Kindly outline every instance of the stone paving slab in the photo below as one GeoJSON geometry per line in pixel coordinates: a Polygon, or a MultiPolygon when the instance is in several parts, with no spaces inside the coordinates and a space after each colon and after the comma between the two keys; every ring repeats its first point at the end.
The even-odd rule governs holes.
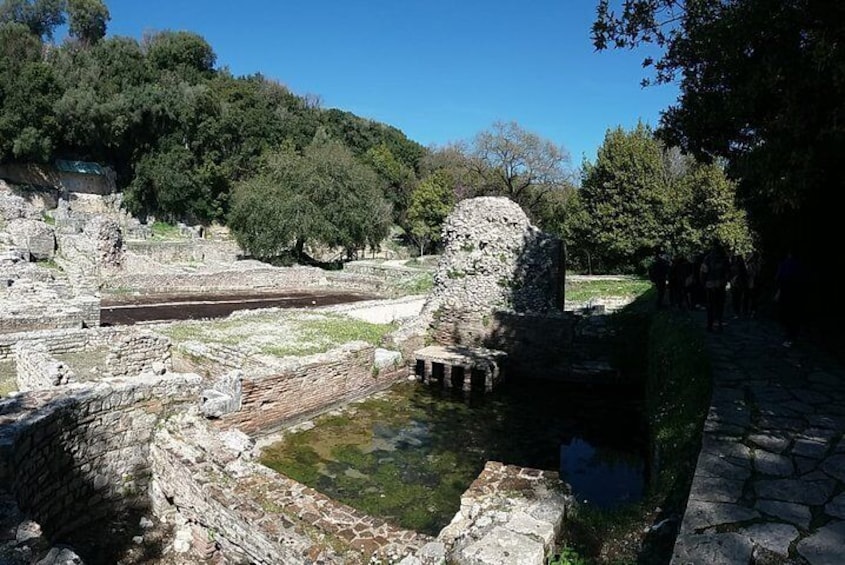
{"type": "Polygon", "coordinates": [[[722,334],[709,334],[708,345],[713,371],[713,395],[702,438],[702,447],[680,532],[671,562],[675,565],[692,563],[711,564],[789,563],[799,565],[845,564],[845,379],[843,365],[810,344],[803,343],[791,349],[781,347],[782,335],[775,325],[757,320],[734,320],[722,334]]]}

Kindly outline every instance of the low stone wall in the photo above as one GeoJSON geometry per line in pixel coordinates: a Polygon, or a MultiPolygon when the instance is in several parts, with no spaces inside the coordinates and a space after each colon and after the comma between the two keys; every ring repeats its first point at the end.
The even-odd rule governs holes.
{"type": "Polygon", "coordinates": [[[408,375],[407,366],[393,371],[387,370],[378,371],[374,369],[375,348],[359,341],[329,352],[285,361],[266,367],[261,371],[245,371],[242,383],[242,409],[226,416],[221,421],[223,425],[236,427],[248,433],[268,433],[291,421],[309,416],[327,409],[335,405],[355,399],[385,388],[408,375]]]}
{"type": "Polygon", "coordinates": [[[371,277],[375,277],[393,284],[400,284],[412,281],[429,271],[422,269],[417,269],[408,267],[365,261],[357,261],[344,264],[343,271],[347,273],[371,277]]]}
{"type": "Polygon", "coordinates": [[[106,366],[108,374],[113,377],[128,376],[134,376],[153,369],[153,363],[162,363],[166,369],[171,367],[171,356],[170,352],[171,344],[170,340],[164,336],[146,331],[140,331],[121,336],[112,343],[106,361],[106,366]]]}
{"type": "Polygon", "coordinates": [[[66,299],[47,294],[42,297],[34,295],[24,302],[3,304],[3,310],[0,314],[0,335],[41,330],[83,328],[88,327],[97,327],[100,323],[100,298],[93,296],[82,296],[66,299]]]}
{"type": "Polygon", "coordinates": [[[214,543],[231,561],[273,565],[280,563],[293,565],[311,563],[342,564],[370,564],[370,556],[375,554],[384,558],[383,562],[394,563],[431,540],[427,536],[394,527],[329,498],[318,492],[253,462],[251,448],[233,431],[222,433],[210,431],[201,423],[186,417],[183,421],[171,420],[157,435],[151,451],[156,512],[160,517],[175,511],[202,530],[213,533],[214,543]]]}
{"type": "Polygon", "coordinates": [[[340,288],[352,291],[379,292],[385,288],[384,283],[376,278],[339,272],[330,272],[315,268],[303,267],[276,268],[271,267],[239,268],[223,271],[188,273],[144,274],[125,274],[110,277],[104,281],[101,288],[104,292],[115,291],[127,292],[136,291],[148,294],[163,294],[231,293],[240,292],[247,293],[276,292],[295,289],[320,288],[340,288]]]}
{"type": "Polygon", "coordinates": [[[441,345],[457,345],[480,346],[507,352],[509,356],[506,366],[509,378],[514,375],[524,378],[540,373],[548,376],[554,373],[564,374],[568,371],[567,356],[571,351],[573,337],[574,321],[572,317],[564,314],[550,315],[497,311],[481,317],[474,313],[468,313],[454,309],[445,309],[435,313],[436,322],[430,329],[429,340],[441,345]]]}
{"type": "Polygon", "coordinates": [[[27,391],[47,389],[67,384],[74,380],[74,376],[69,367],[53,358],[48,352],[43,343],[34,343],[20,342],[15,347],[15,357],[17,386],[19,391],[27,391]]]}
{"type": "Polygon", "coordinates": [[[242,252],[235,242],[231,241],[198,240],[180,241],[148,241],[127,241],[126,246],[128,251],[156,262],[167,263],[178,263],[195,262],[200,263],[208,261],[221,262],[235,262],[242,252]]]}
{"type": "Polygon", "coordinates": [[[197,402],[201,380],[197,375],[168,375],[164,377],[148,376],[130,379],[115,379],[95,385],[70,385],[55,391],[31,392],[0,402],[0,482],[7,484],[22,510],[40,525],[50,539],[70,539],[99,519],[150,506],[147,489],[152,471],[149,459],[149,446],[153,431],[160,420],[197,402]]]}
{"type": "Polygon", "coordinates": [[[16,333],[0,334],[0,361],[12,360],[14,353],[14,346],[19,343],[31,343],[36,342],[43,343],[48,353],[55,355],[70,353],[112,345],[140,332],[137,328],[129,327],[100,327],[87,329],[68,329],[46,330],[16,333]]]}
{"type": "Polygon", "coordinates": [[[172,349],[172,367],[178,372],[187,372],[199,374],[205,377],[212,377],[222,375],[230,371],[239,369],[243,370],[252,368],[248,358],[248,353],[236,347],[219,344],[211,346],[197,342],[186,342],[172,349]]]}

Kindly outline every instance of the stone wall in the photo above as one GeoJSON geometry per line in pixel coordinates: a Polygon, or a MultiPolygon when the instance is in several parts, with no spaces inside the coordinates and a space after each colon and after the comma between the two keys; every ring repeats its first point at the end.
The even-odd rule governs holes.
{"type": "Polygon", "coordinates": [[[152,370],[154,363],[161,363],[168,369],[171,365],[171,342],[167,337],[147,331],[136,331],[120,337],[112,342],[106,360],[106,368],[109,376],[116,377],[137,375],[152,370]]]}
{"type": "Polygon", "coordinates": [[[394,527],[381,520],[364,514],[252,461],[251,447],[233,431],[221,433],[208,430],[203,423],[188,418],[171,420],[157,435],[151,453],[153,466],[156,512],[160,517],[175,511],[202,530],[214,532],[214,542],[231,562],[247,562],[259,564],[367,564],[374,553],[384,559],[376,562],[394,563],[431,540],[427,536],[394,527]]]}
{"type": "MultiPolygon", "coordinates": [[[[100,298],[93,296],[79,296],[74,298],[57,300],[55,296],[45,293],[43,302],[34,296],[27,302],[10,303],[0,317],[0,351],[2,350],[2,343],[7,338],[2,334],[10,334],[43,330],[86,328],[97,327],[100,322],[100,298]]],[[[0,359],[4,354],[0,353],[0,359]]]]}
{"type": "Polygon", "coordinates": [[[413,281],[428,271],[427,270],[368,261],[355,261],[344,264],[343,271],[348,273],[373,277],[386,281],[392,284],[401,284],[413,281]]]}
{"type": "Polygon", "coordinates": [[[223,425],[236,427],[248,433],[264,433],[272,431],[291,421],[309,416],[338,404],[358,398],[387,387],[409,374],[406,366],[396,370],[374,371],[374,356],[375,348],[362,342],[356,342],[326,353],[276,362],[260,371],[245,371],[242,383],[242,409],[221,419],[223,425]]]}
{"type": "Polygon", "coordinates": [[[123,512],[149,506],[148,487],[152,470],[149,460],[149,446],[153,431],[160,420],[197,402],[201,380],[197,375],[168,375],[164,377],[147,376],[130,379],[114,379],[95,385],[70,385],[57,392],[31,392],[0,402],[0,482],[7,484],[22,510],[40,525],[50,539],[69,539],[99,519],[118,515],[123,512]]]}
{"type": "Polygon", "coordinates": [[[126,292],[135,291],[147,294],[247,293],[276,292],[295,289],[322,288],[343,288],[351,291],[378,292],[384,288],[384,283],[376,278],[339,272],[329,272],[317,268],[305,267],[278,268],[263,266],[245,268],[238,262],[230,269],[226,270],[185,273],[152,273],[122,274],[110,277],[101,284],[104,292],[115,291],[126,292]]]}
{"type": "Polygon", "coordinates": [[[15,357],[17,386],[19,391],[26,391],[46,389],[67,384],[73,381],[75,377],[69,367],[53,358],[48,352],[43,343],[37,343],[20,342],[15,347],[15,357]]]}
{"type": "Polygon", "coordinates": [[[127,241],[127,251],[159,263],[183,263],[192,262],[196,263],[209,262],[235,262],[241,253],[240,249],[234,241],[197,240],[185,241],[157,241],[153,240],[141,241],[127,241]]]}
{"type": "Polygon", "coordinates": [[[573,317],[565,314],[547,315],[506,311],[493,311],[479,318],[476,313],[454,310],[445,310],[438,313],[437,322],[431,326],[429,340],[442,345],[458,345],[479,346],[508,352],[506,367],[508,377],[529,378],[536,376],[559,377],[566,375],[569,370],[567,355],[571,350],[575,322],[573,317]]]}

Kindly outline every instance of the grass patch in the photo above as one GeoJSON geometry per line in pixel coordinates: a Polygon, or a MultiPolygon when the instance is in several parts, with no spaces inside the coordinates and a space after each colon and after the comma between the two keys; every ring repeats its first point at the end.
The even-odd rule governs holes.
{"type": "Polygon", "coordinates": [[[155,221],[151,226],[151,232],[154,239],[184,239],[178,227],[161,221],[155,221]]]}
{"type": "Polygon", "coordinates": [[[684,510],[697,459],[704,420],[709,407],[711,379],[710,363],[705,348],[705,337],[701,327],[685,314],[653,310],[653,292],[645,292],[637,301],[614,316],[613,323],[618,325],[620,339],[613,355],[627,367],[623,371],[642,374],[645,388],[644,406],[649,432],[653,474],[644,499],[638,503],[608,511],[590,507],[581,507],[569,518],[565,528],[564,539],[570,553],[562,555],[551,564],[667,563],[671,555],[678,520],[656,532],[643,536],[644,528],[669,517],[680,519],[684,510]]]}
{"type": "Polygon", "coordinates": [[[420,274],[408,280],[403,281],[395,286],[394,291],[395,295],[402,296],[426,294],[430,292],[433,287],[434,280],[433,273],[429,272],[421,272],[420,274]]]}
{"type": "Polygon", "coordinates": [[[48,212],[43,210],[42,215],[42,220],[47,224],[51,226],[55,226],[56,225],[56,221],[54,217],[48,212]]]}
{"type": "Polygon", "coordinates": [[[42,267],[57,271],[63,271],[62,267],[56,263],[54,259],[42,259],[37,261],[36,260],[36,264],[42,267]]]}
{"type": "Polygon", "coordinates": [[[175,324],[160,330],[177,344],[192,341],[210,345],[218,344],[242,347],[260,353],[279,357],[307,355],[324,352],[349,342],[363,341],[372,345],[379,345],[386,334],[395,329],[395,324],[374,324],[338,314],[326,313],[277,312],[252,316],[242,316],[224,320],[199,323],[191,322],[175,324]]]}
{"type": "Polygon", "coordinates": [[[565,297],[567,301],[576,302],[585,302],[592,299],[602,297],[638,297],[648,290],[652,285],[649,281],[640,279],[626,279],[622,280],[591,280],[566,282],[565,297]]]}
{"type": "Polygon", "coordinates": [[[4,397],[10,393],[17,390],[16,372],[15,363],[14,361],[6,361],[4,362],[0,362],[0,398],[4,397]]]}

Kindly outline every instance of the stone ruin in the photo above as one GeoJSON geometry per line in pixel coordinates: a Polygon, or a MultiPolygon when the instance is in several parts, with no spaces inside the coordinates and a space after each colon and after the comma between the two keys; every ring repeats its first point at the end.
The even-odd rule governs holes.
{"type": "MultiPolygon", "coordinates": [[[[461,201],[443,224],[444,251],[434,278],[434,287],[415,330],[422,333],[426,344],[446,348],[441,358],[448,358],[450,347],[462,358],[466,358],[467,348],[478,350],[480,358],[490,358],[490,351],[507,353],[506,373],[565,372],[560,360],[572,337],[571,319],[564,314],[565,253],[562,241],[532,225],[523,210],[510,199],[499,197],[481,197],[461,201]]],[[[432,367],[438,375],[451,375],[455,372],[447,368],[432,367]]],[[[459,372],[464,375],[475,372],[476,366],[465,366],[459,372]]],[[[420,375],[423,379],[431,378],[427,373],[420,375]]],[[[425,368],[426,359],[418,359],[425,368]]]]}

